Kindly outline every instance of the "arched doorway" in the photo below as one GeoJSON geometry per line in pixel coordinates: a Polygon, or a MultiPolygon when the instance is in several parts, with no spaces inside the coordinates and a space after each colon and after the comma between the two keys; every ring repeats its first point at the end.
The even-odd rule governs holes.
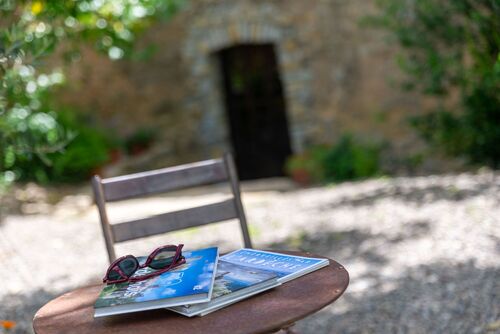
{"type": "Polygon", "coordinates": [[[252,179],[284,175],[285,160],[291,154],[291,150],[286,113],[286,108],[280,76],[273,44],[241,44],[221,50],[217,53],[220,63],[224,92],[226,112],[229,124],[230,135],[240,179],[252,179]]]}

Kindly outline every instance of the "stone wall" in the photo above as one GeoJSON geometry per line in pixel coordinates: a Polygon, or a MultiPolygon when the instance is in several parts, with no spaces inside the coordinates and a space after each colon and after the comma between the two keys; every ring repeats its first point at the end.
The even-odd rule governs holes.
{"type": "Polygon", "coordinates": [[[65,101],[93,113],[124,137],[140,127],[152,127],[157,129],[160,137],[152,151],[137,168],[155,167],[179,162],[202,159],[218,155],[231,147],[223,102],[216,51],[240,43],[274,43],[282,78],[293,151],[299,152],[309,145],[334,142],[341,134],[348,132],[367,138],[388,141],[396,154],[416,148],[418,144],[405,119],[422,109],[422,99],[401,92],[396,82],[401,75],[394,61],[396,47],[388,44],[384,33],[360,26],[361,19],[374,11],[374,7],[363,0],[299,0],[277,1],[231,0],[211,1],[192,1],[169,22],[156,24],[141,39],[140,45],[156,44],[156,53],[145,62],[118,61],[112,62],[89,51],[84,53],[83,61],[71,70],[72,84],[63,96],[65,101]]]}

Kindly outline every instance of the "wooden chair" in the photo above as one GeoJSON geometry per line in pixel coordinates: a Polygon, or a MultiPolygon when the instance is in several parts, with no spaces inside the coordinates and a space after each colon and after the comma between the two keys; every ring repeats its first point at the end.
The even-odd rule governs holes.
{"type": "Polygon", "coordinates": [[[238,178],[232,157],[228,152],[223,158],[203,161],[161,169],[109,178],[103,179],[96,175],[92,180],[95,202],[98,208],[106,246],[110,263],[116,259],[114,244],[139,238],[188,228],[238,218],[240,223],[245,247],[250,248],[252,247],[243,207],[241,202],[238,178]],[[220,202],[177,211],[165,213],[141,219],[114,224],[110,224],[106,210],[106,203],[153,194],[188,188],[196,186],[220,183],[225,181],[230,183],[233,197],[220,202]]]}

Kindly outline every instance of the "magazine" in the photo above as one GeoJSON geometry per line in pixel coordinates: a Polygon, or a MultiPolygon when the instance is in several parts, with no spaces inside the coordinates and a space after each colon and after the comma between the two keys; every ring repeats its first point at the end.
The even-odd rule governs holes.
{"type": "Polygon", "coordinates": [[[191,305],[178,306],[169,308],[171,310],[186,316],[191,317],[197,315],[204,315],[224,307],[251,296],[280,285],[277,279],[279,277],[274,273],[269,271],[257,269],[228,262],[221,260],[218,264],[211,302],[191,305]]]}
{"type": "MultiPolygon", "coordinates": [[[[181,305],[210,302],[218,259],[218,251],[217,247],[203,249],[191,251],[184,251],[183,255],[186,259],[186,263],[162,274],[145,280],[131,283],[127,282],[108,285],[102,290],[94,306],[95,310],[94,317],[99,317],[181,305]]],[[[151,268],[144,268],[137,271],[134,276],[143,275],[155,270],[151,268]]],[[[146,260],[145,256],[137,259],[142,263],[146,260]]]]}
{"type": "Polygon", "coordinates": [[[304,257],[266,251],[257,250],[244,248],[225,255],[221,257],[221,260],[232,263],[251,267],[254,269],[259,269],[271,271],[277,274],[279,282],[283,283],[299,277],[328,265],[329,263],[328,259],[304,257]]]}

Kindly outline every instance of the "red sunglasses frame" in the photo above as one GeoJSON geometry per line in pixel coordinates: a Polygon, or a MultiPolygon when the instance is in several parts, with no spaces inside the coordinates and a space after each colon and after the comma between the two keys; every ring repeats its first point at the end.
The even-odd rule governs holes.
{"type": "Polygon", "coordinates": [[[135,282],[144,280],[161,274],[186,262],[185,258],[182,256],[182,252],[183,244],[177,245],[165,245],[157,248],[151,253],[143,264],[139,266],[139,262],[135,256],[131,255],[126,255],[119,258],[112,262],[108,268],[104,277],[102,281],[105,283],[110,284],[126,282],[135,282]],[[174,247],[176,248],[176,252],[174,256],[171,264],[167,267],[160,269],[148,274],[137,277],[132,277],[134,273],[138,270],[149,266],[154,259],[155,256],[162,250],[166,248],[172,248],[174,247]],[[132,259],[137,263],[137,267],[130,275],[126,275],[121,269],[118,264],[126,258],[132,259]],[[114,280],[108,279],[108,276],[111,271],[117,272],[121,277],[121,278],[114,280]]]}

